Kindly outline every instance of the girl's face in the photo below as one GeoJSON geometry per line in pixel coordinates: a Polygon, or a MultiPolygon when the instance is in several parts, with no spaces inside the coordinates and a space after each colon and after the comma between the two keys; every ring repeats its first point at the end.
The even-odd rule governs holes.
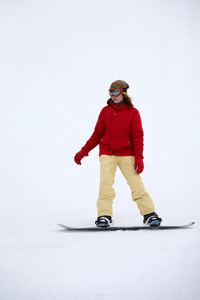
{"type": "Polygon", "coordinates": [[[116,103],[117,104],[123,102],[123,95],[121,94],[117,96],[112,95],[111,97],[115,104],[116,103]]]}

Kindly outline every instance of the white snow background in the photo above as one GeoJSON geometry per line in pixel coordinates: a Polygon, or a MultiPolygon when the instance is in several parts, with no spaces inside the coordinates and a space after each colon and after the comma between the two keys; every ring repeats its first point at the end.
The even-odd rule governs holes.
{"type": "MultiPolygon", "coordinates": [[[[116,0],[40,0],[29,1],[0,0],[0,143],[0,193],[0,299],[5,300],[69,300],[122,300],[161,300],[197,300],[200,296],[200,200],[199,192],[200,180],[200,148],[199,133],[200,129],[199,54],[199,0],[189,0],[126,0],[122,1],[116,0]],[[100,111],[106,104],[110,82],[121,78],[130,84],[129,94],[135,106],[141,113],[145,135],[145,169],[142,175],[145,186],[155,202],[157,212],[163,219],[163,225],[184,224],[191,221],[196,221],[194,228],[184,230],[160,231],[104,232],[67,232],[58,227],[57,222],[75,226],[94,226],[99,183],[99,171],[98,148],[94,149],[79,167],[72,159],[91,135],[100,111]]],[[[121,174],[117,171],[115,185],[117,195],[114,204],[114,225],[142,225],[142,219],[135,203],[131,201],[130,190],[121,174]]]]}

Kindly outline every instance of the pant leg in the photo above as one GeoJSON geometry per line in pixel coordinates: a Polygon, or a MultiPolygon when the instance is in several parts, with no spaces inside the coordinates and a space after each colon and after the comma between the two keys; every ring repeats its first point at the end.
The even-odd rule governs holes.
{"type": "Polygon", "coordinates": [[[112,217],[113,215],[113,210],[112,208],[113,200],[115,197],[115,192],[112,186],[114,182],[114,179],[117,166],[117,160],[115,156],[101,155],[100,158],[100,180],[99,197],[97,201],[97,206],[98,216],[107,215],[112,217]]]}
{"type": "Polygon", "coordinates": [[[121,156],[119,157],[118,158],[118,165],[123,175],[127,181],[127,182],[130,187],[132,194],[132,200],[136,202],[138,207],[140,211],[140,214],[143,215],[151,213],[155,211],[155,207],[153,201],[150,196],[145,189],[144,185],[141,178],[136,172],[134,168],[135,157],[131,156],[121,156]]]}

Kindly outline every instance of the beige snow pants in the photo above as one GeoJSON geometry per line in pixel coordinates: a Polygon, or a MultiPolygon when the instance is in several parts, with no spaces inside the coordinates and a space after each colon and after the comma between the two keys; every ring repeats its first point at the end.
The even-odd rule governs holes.
{"type": "Polygon", "coordinates": [[[132,194],[132,200],[135,201],[139,209],[141,215],[149,214],[155,211],[155,209],[153,201],[149,195],[146,191],[141,178],[136,172],[134,168],[134,162],[135,158],[132,156],[116,156],[100,155],[100,182],[99,197],[97,203],[98,216],[107,215],[113,217],[113,212],[112,208],[113,200],[115,197],[115,192],[112,186],[114,182],[115,174],[117,166],[119,167],[123,175],[127,181],[127,183],[130,187],[132,194]]]}

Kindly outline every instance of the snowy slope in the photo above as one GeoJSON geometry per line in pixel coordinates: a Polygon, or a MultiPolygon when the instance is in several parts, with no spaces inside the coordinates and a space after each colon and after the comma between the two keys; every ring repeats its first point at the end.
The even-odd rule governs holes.
{"type": "MultiPolygon", "coordinates": [[[[198,40],[199,18],[199,1],[179,0],[153,1],[83,0],[67,1],[43,0],[30,1],[21,0],[17,1],[0,1],[0,39],[1,43],[0,68],[0,147],[1,151],[0,170],[1,193],[0,242],[0,298],[6,300],[46,300],[111,299],[174,300],[199,299],[200,261],[199,257],[200,245],[199,199],[200,165],[199,117],[200,109],[198,40]],[[81,226],[90,226],[94,224],[99,183],[98,149],[94,149],[80,167],[74,164],[73,157],[91,135],[100,110],[107,103],[109,83],[117,79],[125,79],[130,85],[129,93],[142,116],[145,138],[145,170],[142,175],[146,188],[154,200],[157,212],[163,219],[163,224],[180,224],[195,221],[195,227],[185,230],[146,232],[68,233],[58,228],[57,223],[81,226]]],[[[129,188],[121,174],[117,171],[115,185],[117,196],[114,203],[114,225],[139,225],[143,222],[136,206],[131,200],[129,188]]]]}

